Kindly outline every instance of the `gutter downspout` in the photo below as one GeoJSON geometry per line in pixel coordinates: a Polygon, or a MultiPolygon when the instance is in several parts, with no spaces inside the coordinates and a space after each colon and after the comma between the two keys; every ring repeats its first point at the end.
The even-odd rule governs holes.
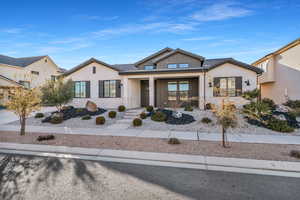
{"type": "Polygon", "coordinates": [[[206,73],[204,70],[204,77],[203,81],[204,89],[204,95],[203,99],[204,105],[204,110],[206,110],[206,73]]]}

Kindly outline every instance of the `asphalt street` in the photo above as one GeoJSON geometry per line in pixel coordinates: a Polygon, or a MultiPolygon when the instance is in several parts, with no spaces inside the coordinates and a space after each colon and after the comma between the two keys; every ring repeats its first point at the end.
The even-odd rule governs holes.
{"type": "Polygon", "coordinates": [[[234,200],[253,199],[273,200],[282,199],[299,199],[300,195],[300,178],[295,178],[223,172],[151,166],[117,163],[88,161],[73,159],[64,159],[58,158],[8,155],[0,154],[0,199],[3,200],[51,200],[101,200],[128,199],[132,200],[136,199],[140,200],[171,199],[199,199],[203,200],[226,199],[234,200]]]}

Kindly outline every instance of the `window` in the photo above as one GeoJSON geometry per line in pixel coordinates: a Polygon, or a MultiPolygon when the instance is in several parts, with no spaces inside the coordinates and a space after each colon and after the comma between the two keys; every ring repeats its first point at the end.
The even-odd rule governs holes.
{"type": "Polygon", "coordinates": [[[168,82],[168,100],[171,101],[188,101],[189,99],[189,92],[190,88],[189,85],[189,81],[172,81],[168,82]]]}
{"type": "Polygon", "coordinates": [[[177,97],[177,82],[168,82],[168,100],[171,101],[176,101],[177,97]]]}
{"type": "Polygon", "coordinates": [[[215,77],[214,80],[214,96],[217,97],[224,97],[228,96],[231,97],[240,96],[242,92],[242,77],[215,77]]]}
{"type": "Polygon", "coordinates": [[[167,64],[167,68],[172,69],[173,69],[177,68],[177,64],[167,64]]]}
{"type": "Polygon", "coordinates": [[[31,74],[38,75],[39,75],[39,72],[37,71],[31,71],[31,74]]]}
{"type": "Polygon", "coordinates": [[[75,96],[73,97],[78,98],[85,98],[87,97],[86,93],[87,95],[86,87],[87,89],[86,84],[86,82],[84,81],[75,81],[75,96]]]}
{"type": "Polygon", "coordinates": [[[179,84],[179,100],[182,101],[188,101],[189,86],[189,82],[187,81],[180,81],[179,84]]]}
{"type": "Polygon", "coordinates": [[[116,97],[116,80],[107,80],[105,81],[104,82],[104,97],[107,97],[112,98],[116,97]]]}
{"type": "Polygon", "coordinates": [[[52,75],[51,76],[51,80],[54,81],[56,80],[56,76],[52,75]]]}
{"type": "Polygon", "coordinates": [[[188,68],[189,66],[189,64],[179,64],[179,68],[188,68]]]}
{"type": "Polygon", "coordinates": [[[28,81],[19,81],[20,84],[24,86],[24,87],[29,89],[30,87],[30,82],[28,81]]]}
{"type": "Polygon", "coordinates": [[[96,68],[97,67],[93,66],[93,74],[97,73],[96,72],[96,68]]]}
{"type": "Polygon", "coordinates": [[[145,65],[144,68],[146,70],[153,70],[154,68],[154,66],[152,65],[145,65]]]}

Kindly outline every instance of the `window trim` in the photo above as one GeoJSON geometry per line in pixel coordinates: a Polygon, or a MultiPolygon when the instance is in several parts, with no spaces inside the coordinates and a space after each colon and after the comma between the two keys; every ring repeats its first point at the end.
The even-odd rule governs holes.
{"type": "Polygon", "coordinates": [[[117,95],[117,79],[113,79],[111,80],[103,80],[103,97],[101,98],[118,98],[117,95]],[[110,82],[113,81],[115,82],[115,96],[114,97],[110,96],[111,83],[110,82]],[[109,87],[109,96],[105,96],[105,82],[109,82],[109,86],[108,89],[109,87]]]}
{"type": "Polygon", "coordinates": [[[30,81],[26,81],[20,80],[19,83],[26,88],[29,89],[31,88],[31,84],[30,81]],[[24,83],[28,83],[28,87],[25,86],[24,83]]]}
{"type": "Polygon", "coordinates": [[[167,68],[170,69],[174,69],[178,68],[177,64],[178,65],[177,63],[167,63],[167,68]],[[173,68],[169,68],[169,65],[175,65],[177,67],[173,68]]]}
{"type": "Polygon", "coordinates": [[[87,81],[74,81],[74,98],[88,98],[87,95],[87,81]],[[81,83],[79,82],[84,82],[85,84],[85,96],[83,97],[76,97],[76,83],[78,82],[81,83]]]}
{"type": "Polygon", "coordinates": [[[154,65],[144,65],[144,70],[154,70],[155,69],[154,65]],[[152,69],[146,69],[146,67],[152,67],[152,69]]]}
{"type": "Polygon", "coordinates": [[[176,68],[183,69],[190,68],[190,67],[189,63],[167,63],[167,68],[170,69],[178,69],[176,68]],[[169,65],[176,65],[176,67],[174,68],[169,68],[169,65]],[[182,65],[183,64],[187,65],[187,67],[180,67],[180,65],[182,65]]]}
{"type": "Polygon", "coordinates": [[[189,64],[187,63],[178,63],[178,68],[189,68],[189,64]],[[183,65],[187,65],[187,67],[181,67],[179,66],[183,64],[183,65]]]}
{"type": "Polygon", "coordinates": [[[94,65],[92,68],[92,73],[95,74],[96,74],[96,67],[94,65]]]}
{"type": "MultiPolygon", "coordinates": [[[[227,97],[231,97],[229,98],[236,97],[240,97],[242,96],[242,92],[243,88],[242,85],[241,86],[241,90],[239,94],[237,86],[238,83],[237,80],[239,78],[241,78],[241,80],[243,80],[243,76],[230,76],[226,77],[213,77],[213,81],[214,83],[215,78],[222,79],[226,79],[226,94],[225,96],[221,96],[219,92],[219,95],[216,95],[215,89],[215,85],[213,85],[213,97],[223,97],[221,98],[227,97]],[[235,96],[228,96],[228,79],[231,79],[229,78],[234,78],[235,80],[235,96]]],[[[241,84],[244,84],[243,83],[243,81],[241,81],[241,84]]]]}

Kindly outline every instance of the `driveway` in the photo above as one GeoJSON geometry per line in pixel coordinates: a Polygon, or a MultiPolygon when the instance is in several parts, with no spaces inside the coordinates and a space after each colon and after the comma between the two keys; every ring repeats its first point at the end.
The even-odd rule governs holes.
{"type": "MultiPolygon", "coordinates": [[[[0,110],[0,124],[4,124],[14,121],[19,120],[18,116],[16,115],[12,112],[6,109],[2,109],[4,110],[0,110]]],[[[54,111],[57,109],[54,107],[42,107],[40,111],[37,112],[48,112],[54,111]]],[[[31,116],[33,116],[36,112],[34,113],[32,113],[31,116]]]]}

